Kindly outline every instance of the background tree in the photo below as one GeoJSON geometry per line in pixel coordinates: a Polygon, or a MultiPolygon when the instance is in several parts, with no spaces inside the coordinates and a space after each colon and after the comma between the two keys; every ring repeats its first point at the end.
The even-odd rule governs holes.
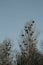
{"type": "Polygon", "coordinates": [[[16,61],[15,60],[14,55],[14,51],[12,50],[13,46],[13,42],[9,39],[5,40],[4,40],[2,44],[0,46],[0,58],[1,62],[0,60],[0,65],[14,65],[16,61]]]}
{"type": "Polygon", "coordinates": [[[35,22],[36,21],[31,21],[27,23],[22,34],[21,35],[21,39],[19,45],[21,50],[20,61],[21,59],[20,63],[19,60],[17,61],[18,65],[21,65],[19,64],[24,65],[43,65],[43,61],[42,63],[43,59],[43,55],[42,55],[39,53],[37,47],[36,49],[36,45],[38,42],[37,37],[39,33],[35,28],[34,24],[35,22]],[[40,61],[40,62],[39,63],[39,61],[40,61]],[[19,63],[18,64],[18,62],[19,62],[19,63]]]}

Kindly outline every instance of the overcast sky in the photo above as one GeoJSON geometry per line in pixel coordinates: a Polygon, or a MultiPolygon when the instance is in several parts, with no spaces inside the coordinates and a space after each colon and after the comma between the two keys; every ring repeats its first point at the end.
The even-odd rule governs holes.
{"type": "MultiPolygon", "coordinates": [[[[43,33],[42,35],[43,29],[43,0],[0,0],[0,42],[1,42],[6,38],[8,37],[9,38],[13,40],[15,40],[13,41],[17,43],[18,41],[19,35],[21,31],[22,30],[25,23],[30,20],[33,19],[36,21],[36,25],[39,30],[41,31],[40,40],[43,39],[43,33]]],[[[18,46],[18,45],[17,44],[17,46],[18,46]]]]}

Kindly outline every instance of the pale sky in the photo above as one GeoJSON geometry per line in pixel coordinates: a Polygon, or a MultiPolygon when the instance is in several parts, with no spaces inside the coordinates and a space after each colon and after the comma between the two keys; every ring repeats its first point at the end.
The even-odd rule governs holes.
{"type": "MultiPolygon", "coordinates": [[[[19,36],[20,33],[23,28],[25,23],[30,20],[33,19],[36,21],[36,27],[40,30],[41,34],[40,36],[40,40],[43,39],[43,32],[42,34],[43,30],[43,0],[0,0],[0,42],[1,42],[6,38],[8,37],[9,38],[13,40],[15,41],[13,42],[17,42],[14,44],[17,44],[19,36]]],[[[18,48],[18,45],[17,46],[18,48]]]]}

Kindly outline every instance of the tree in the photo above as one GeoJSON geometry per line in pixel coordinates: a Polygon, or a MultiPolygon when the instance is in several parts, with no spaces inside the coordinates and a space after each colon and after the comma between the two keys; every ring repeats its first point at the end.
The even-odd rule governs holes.
{"type": "Polygon", "coordinates": [[[39,33],[38,32],[35,28],[34,25],[35,21],[30,21],[32,22],[28,22],[24,29],[23,33],[21,35],[21,39],[19,45],[20,49],[21,49],[20,61],[21,59],[20,63],[19,60],[16,62],[19,62],[18,65],[21,65],[19,64],[24,65],[43,65],[43,61],[42,63],[43,59],[43,55],[41,55],[38,51],[36,47],[37,42],[38,44],[37,40],[38,42],[37,38],[39,33]],[[39,63],[39,61],[40,61],[40,62],[39,63]]]}
{"type": "Polygon", "coordinates": [[[0,65],[14,65],[15,64],[14,51],[12,50],[13,46],[13,42],[9,39],[5,40],[4,40],[2,44],[0,46],[0,58],[1,62],[0,60],[0,65]]]}

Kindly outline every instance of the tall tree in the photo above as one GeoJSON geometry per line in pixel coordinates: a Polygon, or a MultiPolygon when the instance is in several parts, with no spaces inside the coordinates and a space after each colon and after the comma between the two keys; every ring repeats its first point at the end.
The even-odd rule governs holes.
{"type": "Polygon", "coordinates": [[[21,51],[20,61],[21,60],[20,62],[18,61],[20,60],[16,61],[19,62],[18,64],[18,65],[22,64],[20,65],[36,65],[43,63],[41,60],[43,56],[43,55],[40,55],[40,53],[38,53],[36,46],[36,45],[38,42],[37,43],[37,38],[38,34],[39,34],[37,30],[36,30],[34,25],[35,21],[31,21],[27,23],[22,34],[21,35],[21,39],[19,44],[21,51]],[[39,60],[39,58],[40,58],[40,59],[39,60]],[[40,60],[40,63],[39,62],[40,60]]]}

